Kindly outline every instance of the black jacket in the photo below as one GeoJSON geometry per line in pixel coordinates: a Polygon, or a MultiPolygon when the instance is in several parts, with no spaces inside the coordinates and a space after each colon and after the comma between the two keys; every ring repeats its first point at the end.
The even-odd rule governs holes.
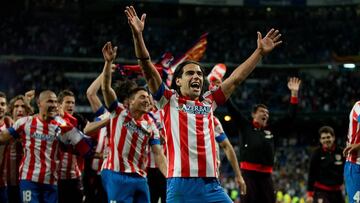
{"type": "Polygon", "coordinates": [[[312,155],[310,163],[308,181],[308,191],[314,191],[314,189],[319,188],[315,186],[319,183],[322,185],[331,187],[336,188],[336,186],[341,186],[343,183],[343,175],[345,159],[342,155],[343,148],[336,146],[331,150],[326,150],[321,147],[316,148],[312,155]]]}
{"type": "MultiPolygon", "coordinates": [[[[272,169],[274,162],[274,136],[280,132],[287,132],[296,115],[297,107],[297,103],[291,103],[289,109],[288,115],[284,118],[279,120],[275,123],[273,123],[264,128],[258,128],[253,124],[252,120],[249,120],[242,115],[240,111],[236,108],[230,100],[229,100],[227,104],[228,109],[231,114],[235,119],[236,126],[239,130],[240,134],[240,165],[242,169],[244,169],[243,164],[246,163],[259,164],[266,167],[272,169]]],[[[246,168],[251,170],[258,171],[256,168],[246,168]]]]}

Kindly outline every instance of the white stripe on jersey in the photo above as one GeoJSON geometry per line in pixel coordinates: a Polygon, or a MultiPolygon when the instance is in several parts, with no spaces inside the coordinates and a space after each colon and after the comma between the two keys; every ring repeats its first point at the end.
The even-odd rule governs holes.
{"type": "MultiPolygon", "coordinates": [[[[348,146],[352,144],[360,143],[360,134],[359,130],[360,130],[359,126],[360,106],[360,101],[357,101],[353,107],[349,115],[349,126],[347,140],[347,146],[348,146]]],[[[356,152],[348,155],[346,158],[347,161],[360,165],[360,150],[356,152]]]]}

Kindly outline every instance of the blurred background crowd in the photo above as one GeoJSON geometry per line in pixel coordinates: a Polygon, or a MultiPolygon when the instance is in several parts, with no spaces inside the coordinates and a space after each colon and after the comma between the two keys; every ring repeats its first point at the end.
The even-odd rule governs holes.
{"type": "MultiPolygon", "coordinates": [[[[286,85],[288,77],[295,76],[301,78],[302,82],[299,98],[299,111],[293,131],[278,136],[276,140],[276,164],[273,176],[280,203],[286,201],[285,194],[299,198],[298,203],[305,194],[308,163],[312,149],[318,145],[317,129],[324,124],[334,127],[340,145],[344,145],[347,131],[348,115],[354,102],[359,99],[359,72],[356,68],[360,58],[360,26],[360,3],[355,0],[348,3],[312,6],[291,4],[291,0],[288,5],[275,4],[279,1],[254,1],[258,2],[271,2],[263,5],[212,5],[197,4],[195,0],[183,5],[177,1],[154,0],[134,3],[139,12],[147,12],[146,41],[154,62],[166,51],[171,52],[175,57],[180,56],[204,33],[208,33],[206,52],[200,61],[208,72],[217,63],[226,63],[229,72],[246,59],[256,46],[256,31],[264,32],[273,27],[281,31],[284,44],[269,56],[265,57],[259,66],[251,75],[236,91],[232,97],[233,101],[246,116],[250,117],[251,106],[256,103],[264,103],[269,107],[271,120],[277,120],[286,113],[290,95],[286,85]],[[352,63],[350,69],[343,63],[352,63]]],[[[95,0],[28,0],[22,1],[16,0],[7,3],[0,8],[0,71],[0,90],[6,92],[9,98],[32,89],[39,90],[48,88],[57,91],[70,88],[77,96],[78,111],[90,117],[90,109],[86,97],[86,89],[102,69],[103,63],[101,48],[106,41],[111,41],[119,47],[117,64],[136,64],[130,31],[123,12],[129,1],[95,0]]],[[[221,182],[235,201],[238,195],[229,164],[224,159],[221,169],[221,182]]],[[[237,150],[238,132],[231,127],[236,121],[223,119],[228,113],[226,108],[222,107],[216,112],[222,122],[228,136],[237,150]]],[[[142,76],[134,76],[133,79],[140,83],[144,83],[142,76]]],[[[125,76],[114,74],[119,79],[125,76]]]]}

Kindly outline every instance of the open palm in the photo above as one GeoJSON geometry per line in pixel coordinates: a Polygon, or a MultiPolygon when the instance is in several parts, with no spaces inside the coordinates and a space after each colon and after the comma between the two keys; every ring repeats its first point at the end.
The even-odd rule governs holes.
{"type": "Polygon", "coordinates": [[[300,86],[301,82],[301,80],[299,78],[295,77],[291,77],[289,80],[287,85],[288,85],[289,90],[294,91],[299,91],[300,86]]]}
{"type": "Polygon", "coordinates": [[[126,7],[125,13],[128,19],[128,22],[130,26],[133,33],[141,33],[144,29],[146,14],[142,14],[141,18],[140,20],[133,6],[129,6],[131,7],[126,7]]]}
{"type": "Polygon", "coordinates": [[[275,47],[282,43],[282,41],[279,41],[281,35],[278,30],[272,29],[266,34],[266,35],[263,39],[262,36],[260,32],[257,33],[258,35],[257,45],[260,50],[262,55],[265,55],[272,51],[275,47]]]}

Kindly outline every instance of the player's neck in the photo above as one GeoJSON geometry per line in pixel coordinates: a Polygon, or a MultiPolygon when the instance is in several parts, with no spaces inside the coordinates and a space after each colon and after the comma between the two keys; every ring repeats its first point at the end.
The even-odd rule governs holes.
{"type": "Polygon", "coordinates": [[[138,120],[142,118],[144,114],[144,112],[138,110],[132,109],[130,109],[131,116],[136,120],[138,120]]]}
{"type": "Polygon", "coordinates": [[[41,121],[48,122],[54,118],[52,118],[43,113],[40,113],[39,112],[38,117],[41,121]]]}

